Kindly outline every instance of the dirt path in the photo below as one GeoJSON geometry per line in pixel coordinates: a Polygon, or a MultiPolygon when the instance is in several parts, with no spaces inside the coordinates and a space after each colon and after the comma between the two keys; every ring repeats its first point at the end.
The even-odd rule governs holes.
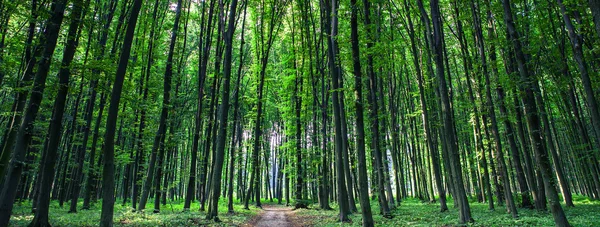
{"type": "Polygon", "coordinates": [[[281,227],[294,227],[299,226],[290,222],[290,216],[293,215],[291,207],[279,206],[269,206],[267,205],[263,207],[263,210],[257,219],[250,223],[249,226],[264,227],[270,227],[274,226],[281,227]]]}

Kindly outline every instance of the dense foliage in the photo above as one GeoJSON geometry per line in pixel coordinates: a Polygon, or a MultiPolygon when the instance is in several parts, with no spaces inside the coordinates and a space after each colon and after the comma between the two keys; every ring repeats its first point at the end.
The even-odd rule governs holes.
{"type": "Polygon", "coordinates": [[[597,215],[586,217],[584,213],[597,213],[600,196],[600,3],[596,0],[361,0],[13,0],[0,0],[0,226],[17,225],[43,226],[56,225],[166,225],[243,224],[257,213],[243,210],[267,201],[300,209],[317,207],[320,212],[298,211],[298,217],[325,217],[325,222],[351,222],[364,225],[440,225],[474,223],[482,225],[549,225],[542,212],[549,211],[556,226],[598,225],[597,215]],[[148,205],[158,216],[145,216],[148,205]]]}

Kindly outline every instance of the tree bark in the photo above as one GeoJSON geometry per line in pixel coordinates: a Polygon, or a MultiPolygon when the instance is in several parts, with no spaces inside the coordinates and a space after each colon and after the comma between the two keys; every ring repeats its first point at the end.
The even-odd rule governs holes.
{"type": "MultiPolygon", "coordinates": [[[[573,56],[577,64],[581,78],[589,112],[592,123],[592,127],[596,133],[596,144],[600,147],[600,114],[594,89],[592,85],[593,83],[590,76],[588,63],[586,61],[583,50],[583,40],[582,35],[578,34],[573,24],[570,16],[562,0],[557,0],[572,46],[573,56]]],[[[598,9],[592,8],[597,30],[599,26],[598,24],[599,20],[598,9]]]]}
{"type": "Polygon", "coordinates": [[[125,35],[114,82],[109,107],[104,141],[105,143],[103,152],[104,158],[102,186],[103,184],[102,199],[103,199],[100,226],[105,227],[109,227],[113,226],[114,200],[114,192],[115,182],[114,175],[115,171],[114,156],[114,141],[116,125],[116,121],[118,116],[118,109],[122,91],[124,79],[129,61],[131,46],[133,39],[138,18],[142,3],[142,0],[135,0],[131,7],[131,13],[128,22],[128,26],[125,35]]]}
{"type": "Polygon", "coordinates": [[[410,15],[409,6],[407,0],[405,0],[404,5],[407,11],[407,16],[409,36],[411,43],[411,48],[413,55],[413,62],[417,76],[419,92],[419,101],[421,106],[423,126],[425,134],[425,142],[431,154],[431,157],[437,191],[440,201],[440,212],[444,212],[448,210],[446,202],[446,194],[443,181],[438,147],[434,145],[433,138],[436,135],[432,132],[429,120],[430,119],[427,104],[424,84],[424,80],[419,57],[415,37],[415,33],[411,16],[410,15]]]}
{"type": "Polygon", "coordinates": [[[363,78],[361,69],[359,36],[358,29],[358,17],[359,11],[357,3],[357,0],[351,0],[351,32],[352,54],[354,81],[355,106],[356,118],[356,136],[358,167],[358,177],[359,197],[362,219],[362,225],[365,227],[370,227],[374,226],[370,202],[369,199],[368,178],[366,165],[365,138],[364,126],[363,105],[362,82],[363,78]]]}
{"type": "Polygon", "coordinates": [[[236,0],[232,0],[230,4],[228,19],[228,27],[224,38],[225,40],[225,50],[223,76],[223,87],[221,95],[221,101],[222,101],[219,112],[220,114],[218,122],[219,132],[218,134],[216,154],[214,158],[214,164],[212,173],[211,194],[209,208],[207,216],[208,220],[214,219],[216,222],[220,221],[218,217],[218,203],[220,194],[222,171],[225,153],[225,146],[227,138],[227,131],[226,133],[229,108],[230,82],[232,63],[232,45],[233,35],[235,31],[235,19],[238,1],[236,0]]]}
{"type": "Polygon", "coordinates": [[[350,221],[348,216],[350,212],[348,202],[346,185],[344,172],[343,146],[341,114],[339,93],[341,88],[339,82],[339,78],[341,75],[339,61],[337,54],[338,16],[337,9],[338,5],[337,0],[331,0],[330,23],[330,38],[328,42],[329,62],[330,72],[332,76],[333,91],[332,98],[333,102],[335,138],[335,161],[336,170],[338,203],[340,208],[339,219],[342,222],[346,222],[350,221]]]}
{"type": "Polygon", "coordinates": [[[207,66],[212,40],[213,26],[212,26],[214,6],[216,1],[212,0],[208,12],[208,17],[206,27],[204,23],[205,15],[204,10],[205,6],[203,4],[202,11],[201,26],[206,29],[202,29],[199,39],[198,79],[198,87],[197,108],[195,118],[195,124],[192,145],[190,168],[190,175],[188,179],[188,186],[186,192],[186,196],[184,204],[184,211],[189,211],[191,203],[195,196],[196,192],[197,159],[199,146],[200,134],[202,126],[202,120],[203,116],[202,114],[204,94],[204,85],[206,78],[207,66]],[[204,37],[206,40],[203,44],[204,37]]]}
{"type": "Polygon", "coordinates": [[[82,18],[84,7],[87,9],[87,4],[85,5],[82,0],[75,0],[73,3],[73,9],[70,15],[71,19],[68,32],[67,41],[64,51],[61,66],[58,75],[59,79],[58,92],[54,103],[53,118],[50,125],[49,138],[48,146],[46,150],[47,154],[47,158],[44,162],[40,190],[40,194],[37,201],[37,207],[35,216],[29,226],[49,226],[48,215],[49,211],[51,183],[54,177],[54,169],[58,152],[58,148],[61,137],[62,122],[69,88],[69,80],[71,75],[70,66],[75,54],[78,43],[78,32],[82,18]]]}
{"type": "MultiPolygon", "coordinates": [[[[369,108],[369,112],[371,124],[371,129],[373,133],[372,140],[372,146],[375,163],[374,171],[376,172],[376,178],[378,195],[379,202],[383,216],[390,218],[391,216],[385,193],[385,189],[382,158],[382,154],[380,148],[380,142],[378,114],[378,109],[376,93],[377,89],[377,81],[374,69],[373,56],[369,53],[367,56],[367,73],[369,77],[369,82],[368,86],[370,91],[368,96],[369,108]]],[[[364,23],[366,28],[367,34],[371,34],[373,30],[370,16],[371,12],[371,0],[363,0],[364,14],[364,23]]],[[[367,49],[371,50],[374,46],[372,38],[367,41],[367,49]]]]}
{"type": "MultiPolygon", "coordinates": [[[[239,50],[239,64],[237,72],[237,76],[235,92],[234,97],[234,107],[233,120],[234,120],[232,132],[233,137],[230,149],[229,168],[229,182],[227,194],[228,198],[228,213],[234,213],[233,200],[233,181],[235,168],[236,152],[237,150],[241,150],[241,146],[236,147],[236,142],[241,144],[242,138],[241,134],[242,130],[241,126],[242,122],[240,115],[240,106],[239,102],[241,81],[243,77],[242,73],[242,69],[244,61],[245,30],[246,20],[246,16],[247,2],[244,2],[243,5],[244,9],[242,22],[240,47],[239,50]]],[[[238,178],[238,185],[241,184],[240,179],[242,178],[238,178]]],[[[238,170],[238,175],[242,174],[238,170]]],[[[242,168],[239,165],[238,168],[242,168]]],[[[281,199],[278,201],[281,202],[281,199]]]]}
{"type": "Polygon", "coordinates": [[[444,144],[447,148],[450,164],[449,169],[451,173],[453,192],[454,199],[458,205],[459,211],[459,223],[463,224],[469,222],[473,222],[468,201],[464,189],[462,174],[462,170],[460,164],[460,160],[452,117],[451,101],[448,95],[448,90],[444,73],[443,48],[443,36],[441,16],[439,5],[439,0],[432,0],[430,4],[433,29],[432,42],[431,41],[433,51],[434,61],[436,65],[436,72],[441,104],[441,110],[443,122],[443,127],[445,140],[444,144]]]}
{"type": "Polygon", "coordinates": [[[497,162],[499,166],[498,170],[502,179],[503,183],[502,185],[504,193],[504,197],[507,205],[506,207],[508,212],[511,213],[513,218],[517,218],[518,215],[512,194],[511,186],[511,182],[508,176],[508,170],[505,162],[504,153],[496,116],[495,108],[492,97],[491,89],[490,74],[486,54],[483,33],[477,7],[474,2],[471,2],[472,13],[474,18],[475,33],[476,37],[475,41],[481,62],[481,68],[483,73],[485,84],[485,95],[487,112],[490,118],[492,133],[494,138],[496,162],[497,162]]]}
{"type": "Polygon", "coordinates": [[[530,138],[533,144],[533,148],[535,155],[542,177],[546,194],[548,198],[551,210],[556,226],[570,226],[564,212],[558,200],[558,194],[555,187],[554,179],[552,175],[547,152],[544,147],[543,140],[541,136],[541,131],[540,122],[535,101],[534,91],[533,83],[538,83],[529,72],[526,58],[522,50],[521,41],[514,22],[511,4],[508,0],[503,0],[504,18],[508,33],[508,38],[514,48],[516,60],[521,78],[521,90],[524,92],[523,101],[525,108],[525,113],[530,134],[530,138]]]}
{"type": "Polygon", "coordinates": [[[12,149],[16,140],[18,128],[22,120],[22,113],[25,108],[27,100],[29,96],[29,89],[25,89],[32,81],[34,74],[33,70],[36,65],[37,58],[41,53],[42,49],[40,44],[33,46],[33,41],[35,34],[39,7],[38,4],[38,0],[31,0],[31,17],[27,34],[27,38],[25,42],[25,51],[24,58],[22,63],[25,68],[23,75],[17,85],[20,92],[16,93],[14,103],[12,109],[11,117],[8,121],[3,137],[2,143],[0,143],[0,181],[4,180],[8,169],[11,156],[12,149]]]}
{"type": "Polygon", "coordinates": [[[0,226],[8,226],[12,212],[19,182],[25,165],[25,160],[29,145],[33,137],[34,123],[38,113],[43,97],[47,76],[49,72],[53,54],[56,47],[62,21],[64,17],[64,13],[66,6],[66,0],[54,0],[52,3],[53,10],[44,30],[44,34],[41,43],[45,43],[41,58],[37,64],[38,67],[28,104],[16,135],[15,147],[12,153],[12,157],[7,174],[4,180],[4,186],[0,195],[1,199],[0,208],[0,226]]]}

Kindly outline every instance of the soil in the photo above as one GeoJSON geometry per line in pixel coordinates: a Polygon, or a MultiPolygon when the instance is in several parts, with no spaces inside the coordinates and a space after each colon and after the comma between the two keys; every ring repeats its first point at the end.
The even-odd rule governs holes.
{"type": "Polygon", "coordinates": [[[255,218],[250,222],[243,226],[268,227],[299,227],[308,226],[298,220],[294,214],[294,211],[292,207],[267,205],[264,205],[261,213],[255,218]]]}

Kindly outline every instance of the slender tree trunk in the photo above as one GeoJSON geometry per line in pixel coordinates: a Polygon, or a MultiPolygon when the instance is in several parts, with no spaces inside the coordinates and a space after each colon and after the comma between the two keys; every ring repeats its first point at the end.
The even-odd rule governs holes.
{"type": "Polygon", "coordinates": [[[44,162],[44,170],[42,173],[42,182],[40,186],[41,193],[37,201],[38,202],[35,216],[30,225],[31,226],[49,226],[48,217],[50,201],[50,193],[51,183],[54,177],[53,174],[57,156],[59,143],[61,139],[62,120],[66,103],[69,85],[69,80],[71,75],[70,68],[71,63],[74,57],[77,46],[78,38],[78,32],[82,18],[83,11],[83,7],[87,7],[82,0],[76,0],[73,4],[73,10],[70,15],[71,22],[69,26],[68,34],[60,70],[58,74],[59,80],[59,89],[54,104],[53,118],[51,121],[49,134],[50,136],[47,151],[47,158],[44,162]]]}
{"type": "MultiPolygon", "coordinates": [[[[533,207],[530,196],[528,183],[527,183],[522,165],[520,152],[517,146],[515,131],[508,117],[508,113],[505,101],[505,93],[503,87],[499,84],[497,84],[496,89],[499,105],[499,109],[504,126],[506,130],[507,137],[509,144],[512,162],[515,169],[515,174],[517,178],[521,196],[521,207],[529,208],[533,207]]],[[[499,80],[499,76],[498,68],[496,63],[497,59],[496,54],[496,47],[493,41],[496,37],[496,34],[493,16],[488,6],[487,14],[488,22],[488,35],[490,40],[491,40],[489,52],[491,70],[497,81],[499,80]]],[[[475,4],[471,4],[473,15],[477,12],[475,4]]]]}
{"type": "MultiPolygon", "coordinates": [[[[92,139],[92,144],[89,159],[88,176],[86,180],[84,195],[84,201],[82,207],[82,209],[86,210],[90,208],[91,195],[94,189],[94,183],[96,180],[95,159],[96,153],[96,147],[99,135],[99,130],[102,118],[106,100],[105,91],[103,90],[101,94],[98,114],[96,118],[92,139]]],[[[98,45],[100,46],[98,55],[96,56],[96,60],[102,60],[105,55],[106,45],[108,38],[109,30],[116,8],[118,0],[111,0],[110,4],[106,5],[106,14],[102,15],[102,22],[104,22],[98,45]]],[[[87,140],[89,137],[89,127],[91,127],[91,119],[93,112],[93,108],[95,101],[95,97],[97,93],[96,88],[98,85],[99,80],[98,79],[91,81],[91,92],[90,99],[87,104],[92,107],[92,113],[88,113],[87,126],[88,127],[84,133],[83,149],[86,149],[87,140]]],[[[101,70],[92,70],[92,74],[99,74],[101,70]]],[[[105,86],[109,86],[108,81],[105,86]]]]}
{"type": "MultiPolygon", "coordinates": [[[[234,120],[232,132],[233,137],[230,149],[229,172],[229,186],[227,194],[228,198],[228,213],[234,213],[233,202],[233,181],[235,168],[236,152],[238,149],[241,150],[241,147],[236,147],[235,143],[237,142],[241,143],[242,138],[241,133],[241,123],[239,97],[242,75],[242,69],[244,61],[245,30],[246,20],[246,15],[247,3],[243,2],[244,8],[242,23],[240,47],[239,52],[239,64],[237,72],[237,76],[235,92],[234,97],[234,107],[233,120],[234,120]]],[[[238,178],[238,186],[240,183],[241,178],[238,178]]],[[[238,168],[242,168],[239,165],[238,168]]],[[[238,176],[240,173],[238,170],[238,176]]]]}
{"type": "Polygon", "coordinates": [[[114,200],[114,188],[115,182],[114,175],[115,171],[114,156],[114,139],[116,126],[116,122],[118,115],[118,109],[122,91],[125,76],[129,60],[131,47],[138,18],[142,3],[142,0],[134,0],[134,1],[131,7],[131,13],[128,22],[128,26],[125,34],[118,66],[112,91],[106,126],[104,143],[105,142],[103,153],[104,157],[103,175],[102,182],[103,187],[102,198],[103,199],[100,226],[105,227],[113,226],[114,200]]]}
{"type": "Polygon", "coordinates": [[[512,196],[511,183],[508,177],[508,172],[505,160],[496,116],[495,107],[492,98],[490,76],[486,54],[486,49],[485,49],[483,33],[477,7],[475,3],[471,2],[471,7],[474,20],[475,33],[476,37],[475,41],[481,62],[481,67],[485,83],[485,92],[487,112],[490,118],[491,124],[492,134],[494,138],[496,163],[497,162],[499,166],[498,171],[503,182],[502,187],[503,185],[504,197],[507,205],[506,207],[508,212],[511,213],[513,218],[517,218],[518,216],[517,210],[512,196]]]}
{"type": "Polygon", "coordinates": [[[535,155],[543,179],[545,191],[547,195],[556,226],[570,226],[561,205],[558,200],[558,194],[556,191],[554,179],[551,173],[551,169],[548,158],[541,135],[541,130],[533,88],[533,83],[538,82],[529,73],[526,59],[521,46],[520,36],[517,31],[513,18],[511,3],[507,0],[503,0],[504,20],[507,26],[508,38],[514,48],[516,60],[521,78],[521,89],[525,93],[523,99],[528,127],[530,130],[530,137],[532,141],[535,155]]]}
{"type": "MultiPolygon", "coordinates": [[[[592,123],[592,127],[595,131],[597,145],[600,146],[600,114],[594,89],[592,86],[593,82],[589,74],[589,67],[583,52],[583,40],[582,35],[578,34],[573,24],[570,16],[562,0],[557,0],[572,46],[573,56],[577,64],[579,72],[581,75],[581,79],[587,103],[587,105],[592,123]]],[[[600,16],[597,7],[591,7],[597,30],[600,26],[598,17],[600,16]]],[[[570,206],[568,202],[566,206],[570,206]]],[[[600,30],[598,30],[599,34],[600,36],[600,30]]],[[[597,6],[599,3],[596,3],[597,6]]]]}
{"type": "MultiPolygon", "coordinates": [[[[95,102],[96,94],[96,90],[90,90],[90,97],[87,102],[84,113],[84,121],[87,122],[83,125],[79,126],[79,134],[83,133],[83,138],[80,145],[75,146],[75,152],[77,152],[76,160],[77,162],[74,168],[72,176],[72,186],[73,190],[71,198],[71,202],[70,206],[69,213],[76,213],[77,211],[78,200],[80,195],[83,177],[83,171],[87,141],[88,141],[91,122],[94,107],[93,102],[95,102]]],[[[88,64],[87,63],[88,57],[93,36],[91,35],[88,35],[84,60],[84,65],[88,64]]],[[[90,89],[96,86],[97,82],[95,79],[90,82],[90,89]]],[[[91,34],[95,27],[93,24],[88,31],[91,34]]],[[[81,82],[82,86],[80,90],[80,97],[83,92],[83,79],[81,82]]],[[[92,16],[94,18],[97,14],[97,7],[92,16]]]]}
{"type": "MultiPolygon", "coordinates": [[[[199,147],[200,133],[202,126],[202,114],[204,94],[204,85],[206,78],[207,66],[212,39],[213,26],[212,25],[213,15],[215,0],[212,0],[208,12],[208,22],[206,25],[205,29],[201,30],[199,46],[199,56],[198,65],[199,69],[198,76],[198,94],[197,109],[195,117],[195,123],[192,146],[192,151],[190,166],[190,175],[188,179],[188,184],[184,206],[184,211],[189,211],[191,203],[195,196],[196,192],[196,177],[197,173],[196,169],[197,165],[197,155],[199,147]],[[206,41],[203,42],[204,36],[206,36],[206,41]],[[208,32],[205,35],[204,32],[208,32]]],[[[201,26],[204,26],[204,21],[205,15],[204,10],[205,6],[203,4],[202,12],[201,26]]]]}
{"type": "Polygon", "coordinates": [[[11,115],[10,119],[9,119],[4,133],[2,143],[0,143],[0,181],[4,180],[6,176],[6,172],[9,167],[9,163],[16,138],[19,126],[22,120],[22,113],[27,103],[27,99],[29,96],[29,89],[25,89],[32,81],[34,74],[33,70],[37,62],[37,58],[42,52],[41,44],[34,46],[33,41],[35,35],[38,13],[38,0],[31,0],[31,17],[27,34],[27,38],[25,42],[25,55],[22,63],[25,68],[23,75],[20,79],[17,86],[20,92],[16,93],[11,115]]]}
{"type": "Polygon", "coordinates": [[[337,54],[337,44],[338,22],[337,10],[338,4],[336,0],[331,0],[330,23],[331,27],[329,31],[331,37],[328,42],[329,62],[330,72],[332,76],[333,92],[332,96],[333,102],[335,133],[335,161],[336,170],[338,203],[340,208],[339,219],[342,222],[347,222],[350,220],[348,216],[350,212],[348,202],[347,191],[344,172],[343,145],[341,114],[340,106],[339,89],[341,89],[339,82],[341,74],[340,69],[340,63],[337,54]]]}
{"type": "Polygon", "coordinates": [[[430,4],[433,29],[432,42],[432,48],[434,55],[434,61],[436,65],[436,72],[441,104],[441,110],[443,122],[443,126],[445,141],[445,146],[447,147],[450,164],[449,169],[452,175],[453,189],[453,196],[458,205],[459,211],[459,223],[463,224],[469,222],[473,221],[470,210],[470,207],[465,193],[462,175],[462,169],[460,165],[460,160],[452,118],[451,100],[448,94],[448,90],[444,73],[443,50],[443,36],[441,16],[438,0],[432,0],[430,4]]]}
{"type": "Polygon", "coordinates": [[[354,81],[355,106],[356,118],[356,140],[357,148],[358,170],[358,187],[360,188],[359,197],[362,219],[362,225],[365,227],[372,227],[374,224],[369,197],[368,180],[366,164],[365,143],[364,120],[363,111],[362,76],[360,56],[360,49],[358,27],[358,17],[359,11],[357,3],[357,0],[351,0],[351,31],[352,53],[354,81]]]}
{"type": "Polygon", "coordinates": [[[423,126],[425,133],[425,142],[431,154],[432,165],[433,167],[436,187],[440,201],[440,211],[443,212],[448,210],[446,202],[446,194],[442,177],[442,173],[440,164],[439,149],[434,145],[433,138],[434,135],[429,122],[429,112],[427,106],[424,84],[424,79],[422,73],[418,52],[415,39],[415,34],[412,19],[408,10],[409,8],[407,0],[405,0],[404,5],[407,11],[407,16],[409,32],[409,36],[411,41],[411,48],[413,55],[413,62],[417,76],[419,91],[419,100],[421,105],[423,126]]]}
{"type": "MultiPolygon", "coordinates": [[[[270,6],[271,12],[269,23],[266,22],[262,16],[261,19],[261,33],[265,23],[266,23],[268,27],[266,31],[266,41],[264,34],[259,36],[261,40],[257,41],[260,45],[257,55],[260,64],[259,81],[257,90],[258,94],[257,113],[253,133],[254,138],[252,156],[252,170],[244,204],[244,208],[248,210],[248,204],[253,191],[253,188],[256,189],[255,195],[257,206],[262,207],[260,199],[260,174],[259,157],[261,145],[262,125],[263,111],[263,93],[267,66],[271,48],[274,40],[275,33],[278,32],[281,26],[281,18],[284,12],[284,7],[283,2],[274,1],[270,6]]],[[[264,1],[260,12],[263,16],[266,5],[265,7],[264,1]]]]}
{"type": "Polygon", "coordinates": [[[226,128],[227,130],[227,124],[229,108],[230,82],[232,63],[232,49],[233,35],[235,31],[235,20],[238,1],[236,0],[232,0],[230,4],[228,19],[228,25],[225,37],[225,49],[223,77],[223,87],[221,95],[222,102],[219,110],[220,114],[218,123],[219,129],[216,154],[212,174],[213,174],[212,179],[210,203],[207,218],[209,220],[213,219],[218,222],[219,221],[218,214],[218,203],[220,194],[222,171],[225,153],[225,147],[227,135],[226,128]]]}
{"type": "MultiPolygon", "coordinates": [[[[377,90],[376,77],[374,70],[373,56],[369,53],[367,56],[367,73],[369,77],[369,89],[370,91],[368,96],[370,121],[373,134],[372,139],[372,145],[375,164],[374,170],[376,173],[377,190],[378,192],[377,197],[378,197],[382,213],[384,217],[391,217],[390,211],[385,193],[385,189],[382,158],[382,153],[380,149],[380,142],[378,114],[378,109],[376,93],[377,90]]],[[[372,25],[370,16],[371,12],[371,0],[363,0],[364,13],[365,21],[364,21],[367,33],[369,34],[374,30],[370,28],[372,25]]],[[[367,41],[367,49],[371,50],[374,45],[372,40],[367,41]]]]}
{"type": "MultiPolygon", "coordinates": [[[[25,165],[25,159],[27,154],[28,148],[33,136],[34,124],[36,118],[42,101],[47,76],[49,72],[53,54],[56,47],[62,21],[64,17],[64,13],[66,6],[66,0],[56,0],[52,2],[53,10],[44,30],[44,35],[41,43],[44,43],[44,48],[40,60],[37,64],[38,67],[28,104],[16,135],[15,147],[13,151],[7,174],[4,180],[4,186],[0,195],[1,199],[0,208],[0,226],[8,226],[12,212],[20,179],[25,165]]],[[[52,182],[50,178],[48,182],[52,182]]]]}
{"type": "MultiPolygon", "coordinates": [[[[162,159],[164,156],[164,148],[163,146],[165,138],[166,128],[166,122],[168,115],[168,110],[170,103],[171,77],[172,77],[172,59],[173,52],[171,48],[172,46],[174,49],[174,42],[172,38],[169,51],[169,55],[165,72],[163,83],[163,97],[160,117],[159,122],[159,126],[155,135],[150,158],[147,170],[146,179],[143,184],[143,188],[138,208],[139,212],[144,210],[148,199],[155,175],[161,167],[162,159]],[[159,166],[155,168],[156,164],[158,158],[159,166]]],[[[153,24],[156,27],[157,13],[159,1],[157,0],[154,5],[153,24]]],[[[149,74],[152,67],[151,63],[153,58],[149,58],[148,68],[147,69],[149,74]]],[[[172,34],[176,37],[176,27],[172,34]]],[[[149,50],[153,50],[151,46],[149,50]]],[[[159,178],[156,182],[160,182],[159,178]]],[[[181,3],[177,5],[180,7],[181,3]]],[[[151,31],[151,37],[152,35],[153,31],[151,31]]],[[[154,212],[158,212],[156,209],[154,212]]]]}
{"type": "MultiPolygon", "coordinates": [[[[161,114],[158,131],[154,141],[153,150],[160,149],[157,158],[158,165],[156,166],[155,201],[154,213],[160,213],[160,199],[161,191],[160,182],[162,175],[163,162],[166,148],[165,143],[168,113],[171,105],[171,94],[173,67],[173,57],[179,29],[179,25],[181,16],[182,0],[178,0],[176,10],[173,28],[171,33],[171,37],[167,59],[163,83],[164,90],[163,91],[163,100],[161,114]]],[[[147,181],[148,185],[152,185],[153,177],[153,162],[151,161],[148,170],[148,177],[147,181]]],[[[144,190],[140,203],[139,209],[143,211],[145,204],[143,203],[147,197],[146,190],[144,190]]]]}

